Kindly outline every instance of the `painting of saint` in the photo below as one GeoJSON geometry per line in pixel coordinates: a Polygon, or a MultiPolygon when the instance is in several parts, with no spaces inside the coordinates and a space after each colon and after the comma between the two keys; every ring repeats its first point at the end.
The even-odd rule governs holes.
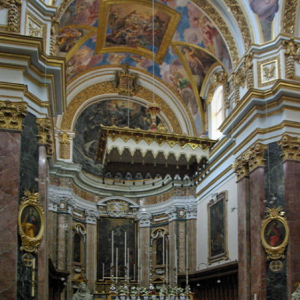
{"type": "Polygon", "coordinates": [[[208,227],[209,254],[208,259],[209,263],[219,260],[228,258],[227,241],[227,224],[226,203],[227,199],[226,192],[222,192],[217,195],[215,202],[213,200],[208,203],[208,211],[209,229],[208,227]]]}
{"type": "Polygon", "coordinates": [[[274,221],[269,222],[265,229],[264,235],[265,237],[266,243],[272,247],[276,247],[280,246],[283,242],[285,238],[285,234],[286,234],[284,225],[281,222],[277,220],[272,220],[274,221]]]}
{"type": "Polygon", "coordinates": [[[129,4],[125,6],[122,4],[115,4],[110,6],[109,10],[108,25],[106,39],[106,46],[113,46],[117,45],[134,47],[141,46],[152,51],[153,41],[156,49],[159,49],[171,18],[169,15],[155,8],[153,17],[152,8],[144,5],[134,4],[129,4]]]}
{"type": "Polygon", "coordinates": [[[34,206],[28,205],[30,206],[26,206],[22,212],[21,219],[21,224],[23,231],[27,237],[32,238],[34,238],[39,234],[41,225],[40,215],[34,206]]]}

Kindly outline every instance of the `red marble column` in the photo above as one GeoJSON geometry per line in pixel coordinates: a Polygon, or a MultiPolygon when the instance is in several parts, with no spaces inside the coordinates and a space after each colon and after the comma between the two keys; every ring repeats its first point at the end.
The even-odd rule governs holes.
{"type": "Polygon", "coordinates": [[[43,300],[48,300],[48,266],[47,236],[48,226],[47,227],[48,221],[48,199],[47,195],[48,179],[47,181],[48,175],[48,170],[47,151],[45,145],[39,145],[39,161],[38,180],[39,178],[38,185],[38,189],[41,199],[41,203],[43,206],[44,211],[45,227],[44,235],[40,245],[38,249],[38,299],[43,300]]]}
{"type": "Polygon", "coordinates": [[[238,262],[239,260],[238,269],[238,291],[239,299],[250,300],[250,235],[249,212],[249,177],[242,177],[237,183],[238,210],[238,262]]]}
{"type": "Polygon", "coordinates": [[[283,164],[284,170],[285,196],[285,210],[290,232],[290,236],[286,254],[287,268],[287,288],[289,297],[294,292],[295,288],[295,284],[300,281],[300,207],[299,203],[300,189],[300,161],[292,160],[285,160],[283,164]]]}
{"type": "Polygon", "coordinates": [[[256,293],[258,299],[262,300],[266,298],[266,256],[261,242],[260,233],[261,227],[261,223],[264,217],[265,207],[263,200],[265,199],[264,180],[264,167],[258,167],[250,172],[250,211],[251,241],[250,255],[251,257],[251,298],[256,293]]]}
{"type": "Polygon", "coordinates": [[[0,131],[0,209],[1,213],[0,224],[0,264],[1,268],[0,277],[0,299],[11,300],[17,299],[17,270],[18,248],[18,229],[17,225],[18,215],[19,191],[20,161],[20,148],[21,136],[20,132],[12,131],[0,131]]]}

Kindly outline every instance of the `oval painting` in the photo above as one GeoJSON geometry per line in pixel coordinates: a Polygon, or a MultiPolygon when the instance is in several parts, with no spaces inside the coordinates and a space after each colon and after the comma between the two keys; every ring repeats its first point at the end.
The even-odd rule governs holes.
{"type": "Polygon", "coordinates": [[[267,244],[272,247],[277,247],[281,245],[284,241],[286,234],[286,230],[284,225],[281,221],[277,220],[272,220],[272,221],[268,223],[265,229],[264,233],[264,237],[267,244]]]}
{"type": "Polygon", "coordinates": [[[30,238],[34,238],[39,234],[41,226],[41,222],[40,215],[37,209],[33,206],[31,205],[27,205],[23,210],[21,216],[21,224],[23,231],[26,236],[30,238]]]}

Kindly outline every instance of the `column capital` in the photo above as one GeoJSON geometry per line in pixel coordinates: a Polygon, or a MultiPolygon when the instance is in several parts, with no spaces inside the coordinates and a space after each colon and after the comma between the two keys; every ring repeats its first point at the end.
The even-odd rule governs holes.
{"type": "Polygon", "coordinates": [[[53,132],[53,128],[52,123],[50,118],[46,117],[47,118],[38,118],[37,117],[36,122],[38,126],[38,143],[46,146],[47,153],[47,157],[51,157],[53,154],[54,149],[53,144],[54,146],[53,132]]]}
{"type": "Polygon", "coordinates": [[[22,126],[22,122],[23,118],[27,115],[27,103],[25,102],[11,102],[10,100],[6,100],[4,101],[0,101],[0,129],[15,130],[22,131],[23,127],[22,126]]]}
{"type": "Polygon", "coordinates": [[[261,143],[255,143],[251,148],[245,151],[242,155],[235,159],[237,160],[232,165],[234,172],[238,174],[237,175],[238,180],[244,177],[249,175],[249,172],[253,171],[255,168],[266,165],[265,164],[264,154],[267,147],[268,146],[261,143]]]}
{"type": "Polygon", "coordinates": [[[287,135],[288,134],[284,134],[278,143],[278,144],[281,148],[283,152],[281,155],[281,157],[283,161],[288,159],[300,161],[300,138],[287,135]]]}
{"type": "Polygon", "coordinates": [[[267,145],[265,145],[261,143],[257,143],[250,149],[249,166],[249,171],[251,171],[255,169],[256,167],[265,166],[266,159],[264,159],[265,150],[267,149],[267,145]]]}

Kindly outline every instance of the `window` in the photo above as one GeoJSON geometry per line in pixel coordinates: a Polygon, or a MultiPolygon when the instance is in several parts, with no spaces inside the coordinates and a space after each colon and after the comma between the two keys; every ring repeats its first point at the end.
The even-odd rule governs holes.
{"type": "Polygon", "coordinates": [[[221,134],[220,130],[218,129],[222,123],[224,119],[223,106],[223,86],[220,85],[215,91],[212,98],[211,105],[211,123],[210,121],[211,134],[210,134],[212,139],[216,139],[220,138],[221,134]]]}

